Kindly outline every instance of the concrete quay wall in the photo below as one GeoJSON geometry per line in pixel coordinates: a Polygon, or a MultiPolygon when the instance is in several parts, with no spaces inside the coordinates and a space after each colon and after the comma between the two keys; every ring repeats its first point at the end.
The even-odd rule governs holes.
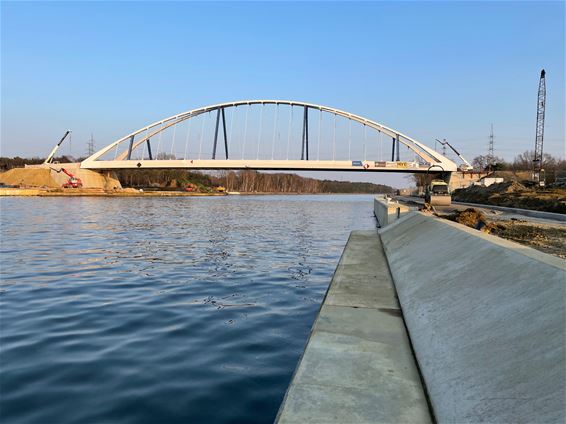
{"type": "Polygon", "coordinates": [[[566,261],[508,241],[441,219],[413,212],[379,231],[414,350],[436,420],[440,422],[566,422],[566,261]]]}
{"type": "Polygon", "coordinates": [[[396,221],[402,216],[406,214],[410,211],[410,208],[395,201],[385,195],[379,195],[374,198],[374,213],[381,227],[384,227],[396,221]]]}
{"type": "Polygon", "coordinates": [[[281,407],[276,421],[280,424],[295,423],[350,423],[428,423],[433,422],[412,351],[387,263],[378,233],[374,231],[352,231],[313,328],[306,347],[281,407]]]}

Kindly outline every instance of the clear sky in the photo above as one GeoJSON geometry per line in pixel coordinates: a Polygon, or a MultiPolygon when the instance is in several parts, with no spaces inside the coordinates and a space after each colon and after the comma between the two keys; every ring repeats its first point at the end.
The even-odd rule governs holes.
{"type": "MultiPolygon", "coordinates": [[[[259,98],[274,98],[300,100],[334,107],[374,119],[432,146],[435,138],[448,138],[469,160],[487,151],[490,123],[494,125],[496,154],[510,160],[517,154],[534,147],[537,87],[541,68],[547,71],[547,110],[544,152],[565,157],[565,2],[315,2],[307,3],[75,2],[1,2],[1,155],[45,156],[67,128],[73,129],[71,154],[84,155],[89,134],[94,133],[98,148],[144,125],[179,112],[224,101],[259,98]]],[[[391,177],[377,176],[372,181],[392,182],[391,177]]]]}

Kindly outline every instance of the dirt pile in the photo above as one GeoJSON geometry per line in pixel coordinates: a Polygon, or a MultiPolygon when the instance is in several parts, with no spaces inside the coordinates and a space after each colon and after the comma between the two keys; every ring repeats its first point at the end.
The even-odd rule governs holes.
{"type": "Polygon", "coordinates": [[[469,208],[463,211],[457,211],[451,214],[441,216],[444,218],[467,226],[484,232],[489,233],[493,230],[494,224],[488,221],[483,213],[473,208],[469,208]]]}
{"type": "Polygon", "coordinates": [[[503,238],[511,240],[550,254],[566,259],[566,228],[552,225],[538,224],[528,223],[524,221],[508,221],[504,222],[499,222],[495,228],[493,228],[492,233],[503,238]]]}
{"type": "Polygon", "coordinates": [[[484,214],[474,208],[469,208],[463,211],[458,211],[449,215],[437,215],[443,218],[456,222],[478,230],[483,232],[488,233],[531,247],[540,251],[566,259],[566,227],[555,224],[542,224],[513,219],[507,221],[499,220],[495,222],[488,219],[484,214]]]}
{"type": "Polygon", "coordinates": [[[0,182],[6,185],[10,185],[22,187],[36,187],[57,188],[61,186],[52,177],[49,169],[15,168],[0,174],[0,182]]]}
{"type": "Polygon", "coordinates": [[[463,202],[486,204],[536,210],[559,213],[566,213],[566,189],[562,188],[544,189],[535,187],[530,188],[516,181],[509,181],[504,183],[494,184],[487,187],[479,186],[473,186],[463,189],[456,190],[453,195],[453,200],[463,202]]]}
{"type": "Polygon", "coordinates": [[[471,199],[482,198],[488,198],[495,195],[508,194],[521,193],[529,190],[525,186],[518,182],[514,181],[505,182],[491,185],[487,187],[476,185],[463,189],[456,190],[455,196],[462,199],[467,198],[471,199]]]}

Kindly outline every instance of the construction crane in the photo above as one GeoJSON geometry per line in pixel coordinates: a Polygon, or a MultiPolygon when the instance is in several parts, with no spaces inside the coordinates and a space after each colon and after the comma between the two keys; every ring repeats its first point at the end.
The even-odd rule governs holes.
{"type": "Polygon", "coordinates": [[[60,146],[66,138],[71,132],[71,130],[67,130],[63,136],[54,148],[53,148],[51,152],[46,159],[45,158],[44,164],[47,164],[52,163],[53,158],[60,146]]]}
{"type": "Polygon", "coordinates": [[[543,152],[544,126],[546,99],[545,71],[543,68],[540,75],[539,87],[538,91],[537,112],[535,148],[533,163],[533,180],[541,186],[545,185],[544,169],[542,168],[543,152]]]}
{"type": "Polygon", "coordinates": [[[453,150],[456,155],[460,158],[463,163],[458,166],[459,171],[469,171],[473,170],[473,166],[445,139],[443,141],[436,139],[434,139],[438,142],[444,147],[447,145],[449,147],[453,150]]]}

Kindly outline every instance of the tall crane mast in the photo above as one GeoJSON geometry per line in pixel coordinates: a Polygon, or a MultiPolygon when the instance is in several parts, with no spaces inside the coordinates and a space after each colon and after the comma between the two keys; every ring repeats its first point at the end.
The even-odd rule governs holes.
{"type": "Polygon", "coordinates": [[[544,172],[542,168],[543,150],[544,128],[545,111],[546,101],[545,69],[541,70],[538,93],[536,130],[535,148],[533,163],[533,177],[534,181],[539,183],[543,187],[545,183],[544,172]]]}

